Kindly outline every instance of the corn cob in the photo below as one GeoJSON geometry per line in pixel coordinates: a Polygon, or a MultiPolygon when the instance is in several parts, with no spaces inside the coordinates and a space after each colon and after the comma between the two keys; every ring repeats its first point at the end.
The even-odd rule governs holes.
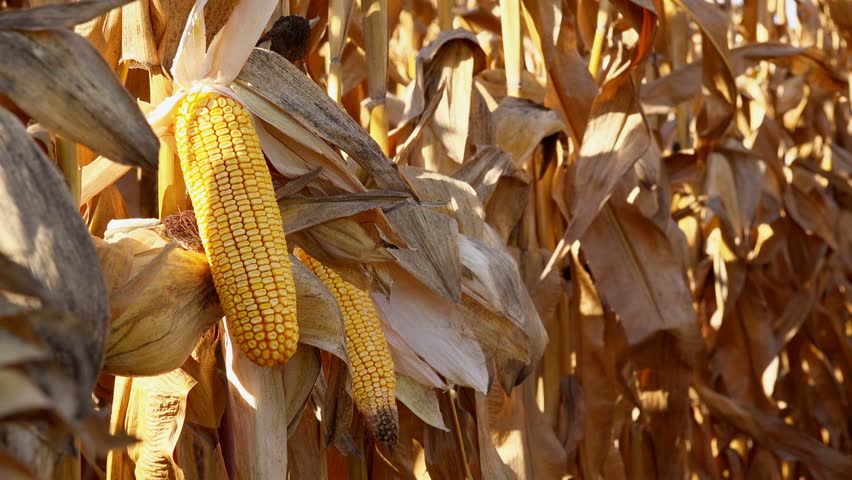
{"type": "Polygon", "coordinates": [[[186,185],[196,213],[199,233],[209,262],[214,282],[230,331],[243,352],[256,364],[271,366],[285,362],[295,351],[298,340],[295,287],[281,218],[275,198],[270,174],[261,151],[258,137],[248,112],[233,99],[212,92],[198,92],[189,94],[179,101],[175,125],[175,139],[186,185]]]}
{"type": "Polygon", "coordinates": [[[398,434],[398,415],[395,398],[396,390],[396,380],[394,366],[383,331],[372,300],[369,293],[347,282],[335,272],[301,250],[297,250],[296,254],[300,260],[318,276],[333,294],[340,307],[344,321],[347,350],[352,368],[354,403],[365,418],[368,426],[373,435],[390,451],[395,450],[398,434]]]}

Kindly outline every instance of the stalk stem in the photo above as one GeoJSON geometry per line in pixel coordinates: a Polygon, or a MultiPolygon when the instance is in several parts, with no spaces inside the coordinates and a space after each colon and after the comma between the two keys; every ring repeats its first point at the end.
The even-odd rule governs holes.
{"type": "Polygon", "coordinates": [[[520,97],[521,85],[522,53],[522,42],[520,18],[520,0],[502,0],[501,5],[502,9],[501,22],[502,37],[504,54],[507,95],[513,97],[520,97]]]}
{"type": "Polygon", "coordinates": [[[457,396],[454,388],[450,388],[449,392],[450,398],[450,405],[457,439],[459,446],[466,478],[466,479],[473,480],[474,478],[468,464],[468,459],[462,435],[461,428],[456,405],[456,398],[457,396]]]}
{"type": "Polygon", "coordinates": [[[604,41],[608,27],[609,5],[609,0],[600,0],[597,16],[596,29],[591,52],[589,66],[589,72],[596,80],[600,66],[604,41]]]}
{"type": "Polygon", "coordinates": [[[77,157],[77,148],[76,144],[62,137],[57,137],[56,148],[56,153],[59,167],[63,174],[68,184],[69,188],[75,207],[79,208],[81,199],[81,174],[77,157]]]}

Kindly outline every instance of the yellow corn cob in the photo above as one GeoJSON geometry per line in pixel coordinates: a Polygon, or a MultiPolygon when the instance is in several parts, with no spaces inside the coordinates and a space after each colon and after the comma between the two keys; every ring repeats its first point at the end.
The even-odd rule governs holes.
{"type": "Polygon", "coordinates": [[[233,99],[211,92],[190,93],[179,101],[175,125],[175,140],[186,184],[195,210],[201,239],[209,261],[214,282],[230,331],[243,352],[256,364],[272,366],[286,361],[295,351],[298,340],[295,287],[281,218],[275,198],[270,174],[261,151],[258,137],[247,111],[233,99]]]}
{"type": "Polygon", "coordinates": [[[372,433],[389,451],[393,451],[397,443],[398,431],[398,416],[395,399],[396,381],[394,366],[383,331],[370,294],[347,282],[334,271],[308,255],[304,251],[297,249],[296,254],[299,259],[318,276],[333,294],[340,307],[343,316],[346,336],[347,350],[352,368],[354,403],[365,418],[368,426],[372,433]]]}

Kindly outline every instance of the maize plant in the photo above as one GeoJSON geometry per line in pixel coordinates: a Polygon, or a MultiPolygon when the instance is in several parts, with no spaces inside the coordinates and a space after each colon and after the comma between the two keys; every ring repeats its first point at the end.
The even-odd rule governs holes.
{"type": "Polygon", "coordinates": [[[852,395],[852,132],[850,128],[852,9],[848,1],[564,0],[385,0],[71,1],[0,1],[0,446],[0,479],[376,479],[847,478],[852,470],[849,405],[852,395]]]}

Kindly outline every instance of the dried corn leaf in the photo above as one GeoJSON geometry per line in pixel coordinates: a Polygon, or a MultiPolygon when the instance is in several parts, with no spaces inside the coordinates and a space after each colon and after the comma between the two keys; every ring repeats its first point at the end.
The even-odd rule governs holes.
{"type": "Polygon", "coordinates": [[[837,478],[852,470],[852,457],[828,448],[813,438],[804,434],[792,426],[786,424],[783,420],[769,416],[754,408],[749,407],[715,392],[699,384],[696,389],[708,408],[712,412],[759,441],[763,445],[803,462],[826,478],[837,478]]]}
{"type": "Polygon", "coordinates": [[[453,178],[466,182],[474,188],[481,204],[487,205],[495,191],[500,177],[506,172],[511,160],[510,155],[497,146],[477,146],[472,158],[453,174],[453,178]]]}
{"type": "Polygon", "coordinates": [[[659,333],[670,332],[678,341],[672,346],[678,354],[681,361],[692,363],[693,353],[698,346],[698,333],[695,328],[695,314],[682,264],[671,249],[658,247],[668,244],[668,240],[660,230],[631,206],[609,201],[609,208],[605,208],[589,227],[581,243],[597,283],[600,297],[620,315],[630,345],[636,345],[659,333]],[[634,292],[625,296],[623,292],[634,292]]]}
{"type": "Polygon", "coordinates": [[[141,440],[128,448],[127,453],[132,463],[136,478],[184,478],[183,472],[174,459],[174,450],[180,436],[186,414],[188,394],[197,382],[187,373],[181,369],[176,369],[164,374],[151,377],[141,377],[123,380],[129,383],[130,391],[122,431],[141,440]]]}
{"type": "Polygon", "coordinates": [[[443,420],[439,406],[438,398],[433,388],[421,384],[404,375],[397,374],[397,387],[396,398],[412,411],[411,412],[428,425],[445,431],[449,431],[443,420]]]}
{"type": "Polygon", "coordinates": [[[272,52],[255,48],[233,86],[242,99],[243,91],[250,91],[274,104],[280,109],[287,112],[307,129],[329,143],[338,147],[347,153],[372,176],[379,188],[404,192],[410,191],[391,162],[384,155],[378,145],[315,84],[288,61],[272,52]]]}
{"type": "Polygon", "coordinates": [[[281,198],[278,202],[286,233],[291,234],[337,218],[347,217],[376,208],[390,208],[405,200],[407,196],[394,192],[371,191],[360,194],[353,194],[318,197],[289,197],[281,198]]]}
{"type": "Polygon", "coordinates": [[[391,267],[390,272],[395,281],[390,299],[373,293],[373,298],[380,316],[384,323],[391,325],[395,331],[399,332],[417,354],[451,383],[468,386],[482,392],[487,391],[488,379],[485,356],[477,341],[471,326],[467,325],[460,312],[454,305],[424,286],[411,275],[398,267],[391,267]]]}
{"type": "Polygon", "coordinates": [[[292,436],[299,426],[303,413],[311,414],[304,409],[313,391],[318,377],[321,373],[320,349],[302,344],[288,361],[284,373],[284,394],[287,402],[285,409],[288,419],[288,435],[292,436]]]}
{"type": "MultiPolygon", "coordinates": [[[[111,302],[124,304],[123,310],[113,312],[104,370],[118,375],[156,375],[178,368],[189,357],[201,335],[216,323],[222,316],[205,255],[178,249],[169,250],[158,248],[134,255],[133,266],[127,282],[111,293],[111,302]],[[125,300],[119,301],[123,291],[131,296],[125,300]]],[[[107,258],[112,252],[125,250],[121,243],[134,241],[127,238],[115,244],[96,242],[101,258],[107,258]]]]}
{"type": "Polygon", "coordinates": [[[486,241],[485,225],[485,213],[474,189],[469,185],[463,182],[444,175],[413,167],[401,167],[401,173],[412,186],[421,200],[439,202],[446,206],[432,210],[442,213],[456,220],[460,233],[482,241],[486,241]]]}
{"type": "Polygon", "coordinates": [[[407,244],[411,246],[410,250],[391,250],[390,252],[404,269],[433,291],[445,299],[454,303],[460,300],[461,288],[460,261],[456,242],[446,240],[455,238],[458,231],[458,224],[454,219],[428,209],[422,206],[410,204],[402,204],[386,214],[395,229],[400,233],[407,244]]]}
{"type": "Polygon", "coordinates": [[[131,0],[85,0],[69,4],[61,4],[38,6],[34,8],[22,9],[9,9],[0,14],[0,30],[12,29],[17,30],[48,30],[72,27],[92,19],[126,3],[131,0]]]}
{"type": "Polygon", "coordinates": [[[65,30],[19,32],[6,30],[0,32],[0,52],[7,52],[0,62],[0,88],[14,99],[20,107],[46,127],[63,135],[73,141],[81,143],[119,163],[156,169],[159,142],[130,96],[119,83],[109,67],[91,45],[80,36],[65,30]],[[73,83],[66,81],[69,77],[77,80],[73,83]]]}
{"type": "Polygon", "coordinates": [[[580,150],[574,175],[575,205],[571,220],[562,240],[567,246],[579,239],[601,210],[620,180],[649,148],[650,136],[637,100],[630,65],[625,63],[610,73],[591,107],[588,126],[580,150]]]}
{"type": "Polygon", "coordinates": [[[127,62],[129,66],[147,69],[160,65],[160,61],[151,22],[149,0],[139,0],[122,6],[122,53],[121,62],[127,62]]]}
{"type": "Polygon", "coordinates": [[[103,357],[108,315],[107,300],[103,277],[97,265],[97,256],[64,183],[55,168],[35,145],[15,118],[0,108],[0,209],[6,214],[7,222],[0,236],[0,250],[9,260],[28,267],[34,277],[43,284],[49,296],[42,299],[48,306],[69,311],[67,315],[49,315],[32,318],[32,328],[50,348],[51,353],[76,383],[75,402],[83,410],[88,403],[103,357]]]}
{"type": "Polygon", "coordinates": [[[494,113],[496,132],[497,145],[512,156],[512,165],[518,169],[528,169],[534,149],[547,137],[564,131],[565,127],[555,112],[528,101],[510,97],[506,97],[494,113]]]}

